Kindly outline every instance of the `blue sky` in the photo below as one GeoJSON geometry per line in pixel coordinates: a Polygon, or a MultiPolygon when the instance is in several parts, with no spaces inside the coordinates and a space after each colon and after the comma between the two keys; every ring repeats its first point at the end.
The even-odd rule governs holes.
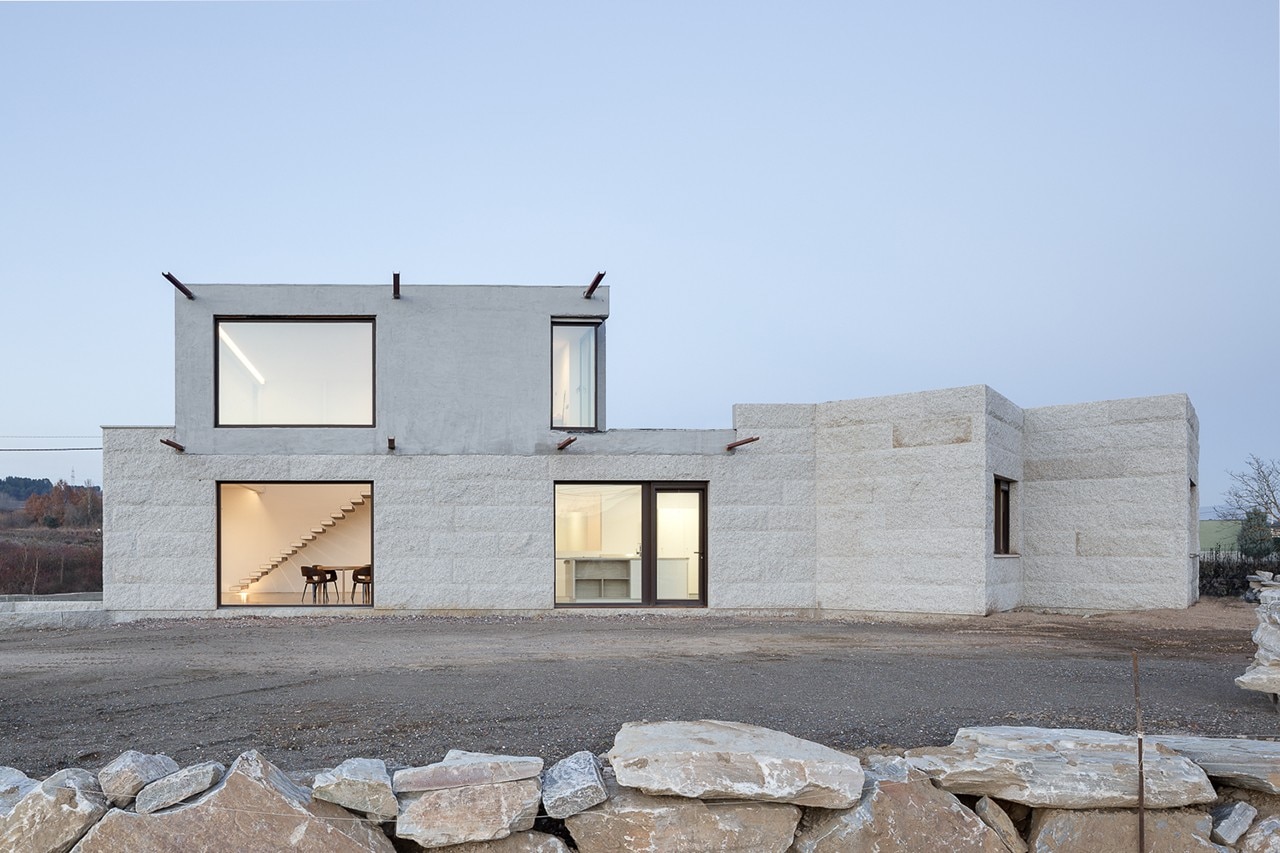
{"type": "MultiPolygon", "coordinates": [[[[76,446],[84,439],[36,441],[8,436],[93,436],[99,425],[173,423],[173,295],[162,269],[191,282],[388,282],[394,269],[409,283],[585,284],[601,269],[610,287],[609,426],[728,427],[733,402],[808,402],[986,383],[1024,407],[1174,392],[1189,393],[1202,419],[1201,500],[1211,505],[1248,453],[1280,457],[1280,397],[1274,384],[1280,239],[1280,29],[1275,2],[1153,2],[525,3],[0,3],[0,390],[0,446],[76,446]]],[[[2,454],[0,474],[101,479],[98,454],[2,454]]]]}

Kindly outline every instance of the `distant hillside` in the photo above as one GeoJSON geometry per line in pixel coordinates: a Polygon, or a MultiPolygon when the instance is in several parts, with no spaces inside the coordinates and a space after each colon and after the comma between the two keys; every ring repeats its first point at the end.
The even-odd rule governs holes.
{"type": "MultiPolygon", "coordinates": [[[[0,499],[7,497],[18,501],[19,507],[32,495],[44,495],[50,493],[53,488],[53,483],[47,479],[34,479],[22,477],[10,476],[0,479],[0,499]]],[[[0,504],[0,509],[7,508],[0,504]]]]}

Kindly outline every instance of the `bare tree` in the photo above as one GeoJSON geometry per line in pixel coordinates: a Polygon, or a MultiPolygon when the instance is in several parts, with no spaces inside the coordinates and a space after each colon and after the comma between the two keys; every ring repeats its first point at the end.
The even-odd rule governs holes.
{"type": "Polygon", "coordinates": [[[1224,508],[1219,511],[1220,518],[1237,520],[1245,518],[1247,513],[1254,510],[1260,510],[1265,513],[1268,521],[1272,523],[1280,521],[1280,463],[1276,460],[1265,460],[1251,454],[1248,459],[1247,471],[1239,472],[1228,471],[1232,483],[1224,495],[1224,508]]]}

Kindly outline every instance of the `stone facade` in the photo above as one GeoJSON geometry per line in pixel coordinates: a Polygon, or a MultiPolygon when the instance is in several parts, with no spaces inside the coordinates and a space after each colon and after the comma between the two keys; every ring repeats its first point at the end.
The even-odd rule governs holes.
{"type": "MultiPolygon", "coordinates": [[[[365,612],[545,612],[554,608],[555,490],[556,482],[693,482],[707,484],[706,607],[710,611],[815,614],[886,612],[980,614],[1019,607],[1090,610],[1186,607],[1196,599],[1197,420],[1185,394],[1024,410],[985,386],[816,404],[736,405],[728,430],[603,430],[573,434],[549,428],[549,328],[553,317],[608,317],[607,287],[585,301],[580,288],[410,287],[394,302],[386,287],[194,286],[195,301],[177,297],[177,426],[104,428],[104,605],[114,618],[218,613],[217,483],[240,481],[347,481],[372,483],[376,604],[365,612]],[[213,428],[213,328],[216,316],[294,316],[307,315],[376,316],[376,425],[368,428],[213,428]],[[996,478],[1011,480],[1011,555],[994,553],[996,478]],[[759,441],[729,451],[730,442],[757,435],[759,441]],[[160,444],[163,438],[185,445],[182,454],[160,444]]],[[[598,395],[603,400],[603,344],[598,395]]]]}

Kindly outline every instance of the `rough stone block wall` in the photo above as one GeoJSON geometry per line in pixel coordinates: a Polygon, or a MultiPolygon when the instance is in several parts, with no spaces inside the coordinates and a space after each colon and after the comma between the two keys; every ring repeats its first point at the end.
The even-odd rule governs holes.
{"type": "Polygon", "coordinates": [[[985,480],[987,493],[985,514],[988,537],[984,552],[987,560],[986,583],[986,612],[994,612],[1013,609],[1022,603],[1023,574],[1020,533],[1023,528],[1023,503],[1021,493],[1023,477],[1024,415],[1020,408],[990,388],[986,388],[986,438],[987,470],[985,480]],[[1010,512],[1010,549],[1014,554],[995,555],[995,480],[996,476],[1012,481],[1010,512]]]}
{"type": "Polygon", "coordinates": [[[1066,609],[1139,609],[1189,606],[1196,598],[1193,525],[1195,461],[1198,456],[1198,421],[1186,395],[1174,395],[1030,409],[1025,412],[1025,476],[1020,495],[1023,505],[1023,604],[1032,607],[1066,609]]]}
{"type": "MultiPolygon", "coordinates": [[[[208,455],[176,453],[158,442],[172,436],[172,428],[105,429],[107,522],[104,534],[104,606],[121,617],[215,611],[217,548],[216,483],[220,480],[364,480],[373,481],[376,611],[545,611],[554,607],[554,482],[559,481],[709,481],[708,603],[711,608],[808,610],[812,608],[814,547],[811,431],[801,426],[768,426],[746,419],[763,440],[730,453],[723,449],[736,435],[729,430],[670,435],[667,445],[687,452],[659,454],[650,451],[664,442],[650,432],[615,431],[555,455],[208,455]]],[[[280,612],[269,609],[235,607],[225,613],[280,612]]]]}
{"type": "Polygon", "coordinates": [[[825,610],[967,613],[987,613],[986,575],[990,539],[985,510],[987,389],[983,385],[933,392],[819,404],[815,416],[817,552],[817,605],[825,610]]]}

